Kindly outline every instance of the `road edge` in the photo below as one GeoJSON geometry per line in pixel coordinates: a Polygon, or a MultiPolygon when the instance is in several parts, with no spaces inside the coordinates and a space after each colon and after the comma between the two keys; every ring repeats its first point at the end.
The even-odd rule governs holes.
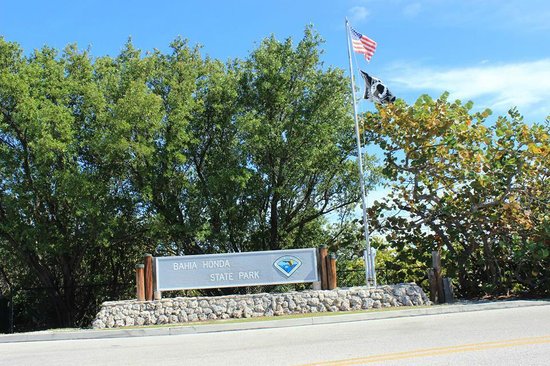
{"type": "Polygon", "coordinates": [[[550,306],[550,300],[512,300],[510,301],[486,302],[465,302],[461,303],[418,308],[408,307],[399,310],[376,312],[370,311],[348,314],[344,312],[325,316],[303,317],[292,319],[279,319],[255,321],[225,323],[221,321],[217,323],[185,325],[179,325],[159,328],[149,327],[126,329],[115,329],[103,330],[85,329],[73,331],[43,331],[0,335],[0,343],[34,342],[41,341],[75,340],[160,336],[208,333],[278,328],[363,321],[446,314],[504,309],[539,306],[550,306]]]}

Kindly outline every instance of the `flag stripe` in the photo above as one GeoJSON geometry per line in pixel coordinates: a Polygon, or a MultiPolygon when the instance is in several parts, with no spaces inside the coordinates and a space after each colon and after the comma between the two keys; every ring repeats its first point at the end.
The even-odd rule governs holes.
{"type": "Polygon", "coordinates": [[[354,48],[355,49],[353,50],[358,52],[364,49],[374,52],[376,48],[376,46],[366,46],[362,43],[358,41],[353,41],[354,48]]]}
{"type": "Polygon", "coordinates": [[[370,48],[375,49],[377,45],[375,44],[377,43],[368,42],[364,40],[361,40],[361,44],[363,44],[366,48],[370,48]]]}
{"type": "Polygon", "coordinates": [[[374,52],[365,50],[360,50],[362,51],[355,51],[358,53],[372,55],[370,56],[374,55],[374,52]]]}
{"type": "Polygon", "coordinates": [[[369,46],[376,47],[377,43],[376,42],[369,39],[364,36],[359,40],[366,46],[369,46]]]}
{"type": "Polygon", "coordinates": [[[352,42],[353,50],[357,53],[364,54],[365,59],[369,62],[376,49],[377,45],[375,41],[360,33],[350,27],[352,42]]]}

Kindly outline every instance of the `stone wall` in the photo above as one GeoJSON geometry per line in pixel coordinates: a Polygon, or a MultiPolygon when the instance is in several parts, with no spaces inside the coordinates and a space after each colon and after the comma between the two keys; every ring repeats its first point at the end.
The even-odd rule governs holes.
{"type": "Polygon", "coordinates": [[[104,302],[93,323],[93,328],[110,328],[159,324],[173,324],[207,320],[269,316],[277,316],[289,314],[345,311],[388,307],[429,305],[430,301],[421,288],[413,283],[388,286],[380,286],[375,289],[367,289],[363,287],[356,287],[331,290],[310,290],[297,292],[279,293],[267,293],[213,297],[185,297],[169,298],[153,301],[140,301],[132,300],[126,301],[104,302]]]}

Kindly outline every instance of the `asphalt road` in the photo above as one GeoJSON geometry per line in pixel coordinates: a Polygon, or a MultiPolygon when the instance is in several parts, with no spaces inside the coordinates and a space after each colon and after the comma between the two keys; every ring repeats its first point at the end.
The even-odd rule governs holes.
{"type": "Polygon", "coordinates": [[[352,322],[348,323],[303,326],[288,328],[264,329],[198,334],[129,338],[9,343],[0,344],[0,365],[18,366],[23,365],[134,365],[305,365],[515,365],[550,365],[550,306],[538,306],[495,310],[352,322]]]}

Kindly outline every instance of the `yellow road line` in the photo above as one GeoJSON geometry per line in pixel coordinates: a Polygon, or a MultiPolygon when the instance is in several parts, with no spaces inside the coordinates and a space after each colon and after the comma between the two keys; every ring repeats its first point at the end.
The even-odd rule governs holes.
{"type": "Polygon", "coordinates": [[[415,358],[442,355],[455,353],[486,350],[489,349],[503,348],[550,343],[550,335],[545,336],[524,338],[468,344],[452,346],[423,349],[383,354],[364,357],[315,363],[304,365],[302,366],[342,366],[362,364],[411,358],[415,358]]]}

